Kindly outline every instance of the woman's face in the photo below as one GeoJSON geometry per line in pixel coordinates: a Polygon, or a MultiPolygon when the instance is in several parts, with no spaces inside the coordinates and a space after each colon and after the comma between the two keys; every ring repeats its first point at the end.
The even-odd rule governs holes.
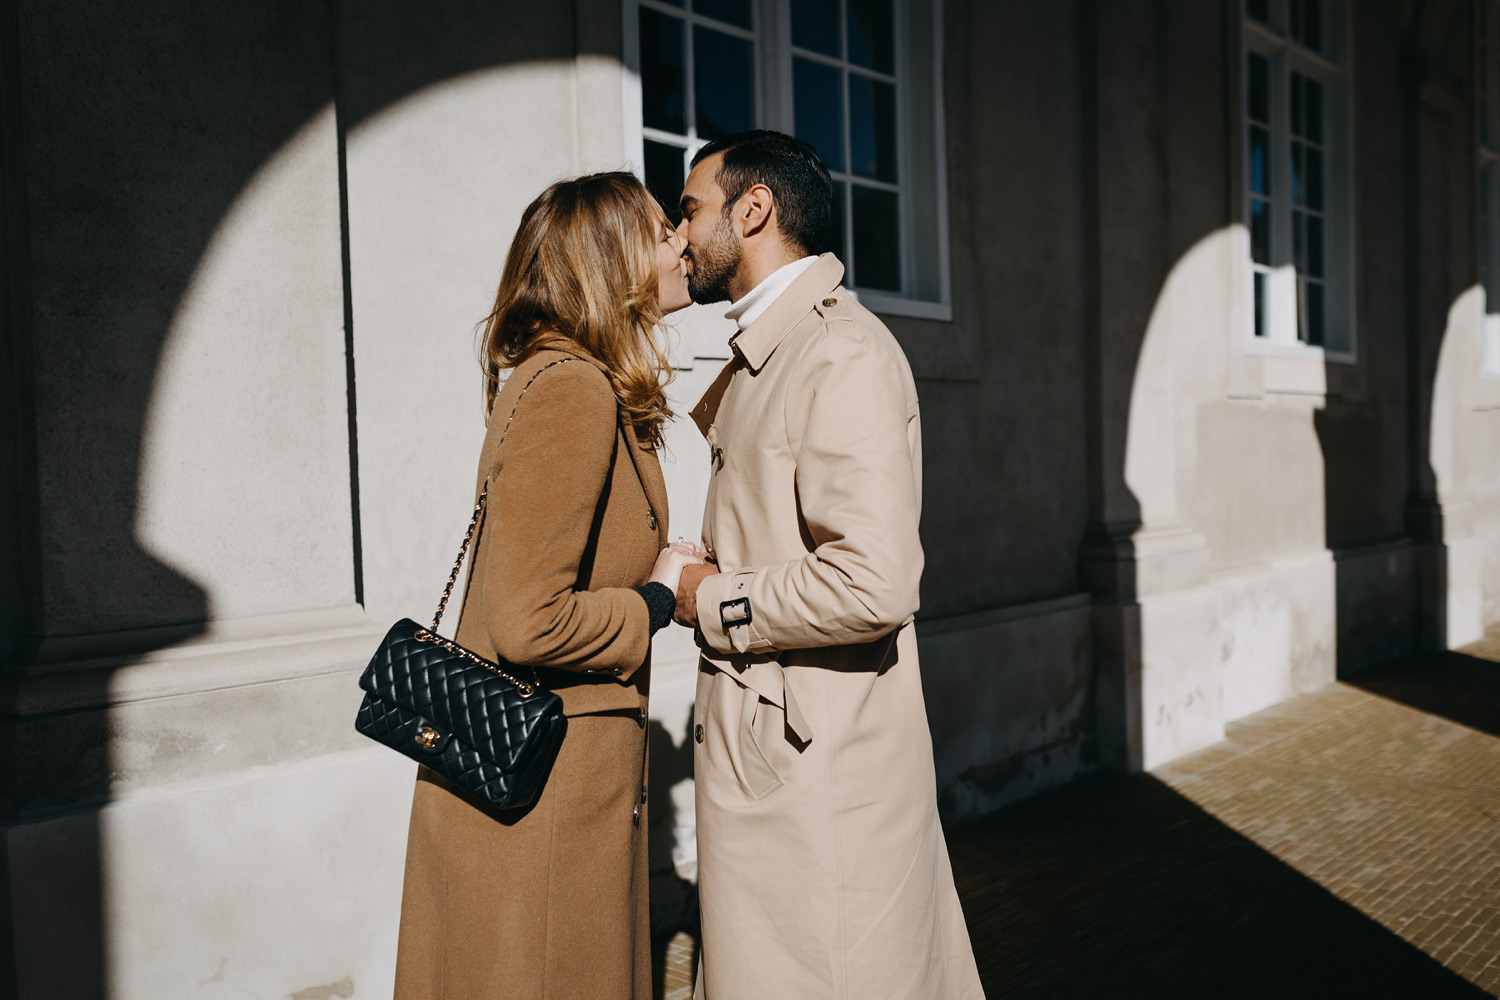
{"type": "Polygon", "coordinates": [[[678,235],[664,214],[658,211],[654,226],[656,237],[656,258],[658,278],[658,302],[663,313],[670,313],[683,308],[691,303],[686,274],[682,258],[685,240],[678,235]]]}

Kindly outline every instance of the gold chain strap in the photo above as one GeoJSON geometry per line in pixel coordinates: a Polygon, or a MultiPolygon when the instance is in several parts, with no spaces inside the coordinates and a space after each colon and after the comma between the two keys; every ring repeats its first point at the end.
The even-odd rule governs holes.
{"type": "Polygon", "coordinates": [[[417,641],[431,643],[440,647],[492,672],[509,681],[516,686],[522,698],[529,698],[535,691],[540,682],[534,667],[530,667],[534,679],[530,682],[522,681],[503,670],[493,663],[484,659],[477,654],[458,644],[426,629],[418,629],[414,636],[417,641]]]}
{"type": "MultiPolygon", "coordinates": [[[[438,629],[471,542],[486,507],[488,484],[487,478],[479,496],[461,546],[429,629],[417,631],[415,638],[419,641],[430,642],[488,669],[516,685],[524,697],[529,697],[540,684],[534,665],[530,667],[533,679],[530,684],[520,681],[471,651],[438,635],[438,629]]],[[[519,408],[521,399],[534,381],[547,369],[575,359],[564,358],[549,363],[534,373],[517,397],[516,403],[496,447],[498,453],[519,408]]]]}

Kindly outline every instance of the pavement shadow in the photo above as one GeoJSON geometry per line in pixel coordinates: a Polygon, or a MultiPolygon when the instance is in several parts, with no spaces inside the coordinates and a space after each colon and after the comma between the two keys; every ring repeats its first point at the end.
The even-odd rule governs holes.
{"type": "Polygon", "coordinates": [[[1469,728],[1500,737],[1500,662],[1461,651],[1451,651],[1400,660],[1344,681],[1349,685],[1390,700],[1404,704],[1430,715],[1442,717],[1469,728]]]}
{"type": "Polygon", "coordinates": [[[1484,992],[1277,859],[1148,775],[1089,777],[948,833],[952,860],[987,995],[991,996],[1216,997],[1486,997],[1484,992]]]}

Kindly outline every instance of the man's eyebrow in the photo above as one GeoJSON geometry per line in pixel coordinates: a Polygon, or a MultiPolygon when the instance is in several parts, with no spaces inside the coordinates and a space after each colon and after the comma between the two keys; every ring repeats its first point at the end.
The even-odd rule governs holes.
{"type": "Polygon", "coordinates": [[[699,200],[695,197],[690,195],[684,195],[680,200],[679,208],[681,212],[685,214],[694,208],[699,204],[699,200]]]}

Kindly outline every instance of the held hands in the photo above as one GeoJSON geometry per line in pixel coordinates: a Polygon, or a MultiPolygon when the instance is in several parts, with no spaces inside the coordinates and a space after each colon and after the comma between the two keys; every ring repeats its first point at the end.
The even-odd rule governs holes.
{"type": "Polygon", "coordinates": [[[705,578],[716,574],[720,571],[715,564],[704,561],[686,566],[681,574],[676,594],[676,606],[673,619],[679,624],[691,628],[697,628],[699,619],[696,603],[696,595],[698,587],[705,578]]]}
{"type": "Polygon", "coordinates": [[[703,579],[718,572],[717,568],[708,558],[706,552],[693,542],[679,541],[670,544],[659,553],[650,581],[661,583],[674,591],[677,603],[674,618],[679,624],[692,628],[697,626],[696,589],[703,579]]]}
{"type": "Polygon", "coordinates": [[[661,583],[677,594],[680,590],[680,579],[685,570],[692,566],[704,564],[707,557],[696,544],[684,541],[669,543],[659,554],[648,582],[661,583]]]}

